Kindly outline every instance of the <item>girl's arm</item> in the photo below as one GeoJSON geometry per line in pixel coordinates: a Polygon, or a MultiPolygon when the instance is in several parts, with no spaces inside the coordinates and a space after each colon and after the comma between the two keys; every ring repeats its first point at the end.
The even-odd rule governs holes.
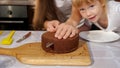
{"type": "Polygon", "coordinates": [[[72,10],[70,18],[66,21],[66,24],[68,24],[72,25],[76,27],[79,23],[82,18],[80,14],[78,9],[76,7],[72,6],[72,10]]]}
{"type": "Polygon", "coordinates": [[[61,38],[65,39],[69,37],[72,37],[79,33],[81,31],[85,30],[89,30],[88,26],[87,28],[87,25],[84,24],[83,26],[78,29],[76,28],[77,26],[80,22],[80,21],[82,18],[80,14],[78,9],[76,7],[72,6],[72,13],[70,17],[65,23],[61,24],[60,25],[57,30],[55,36],[56,37],[59,39],[63,39],[61,38]]]}

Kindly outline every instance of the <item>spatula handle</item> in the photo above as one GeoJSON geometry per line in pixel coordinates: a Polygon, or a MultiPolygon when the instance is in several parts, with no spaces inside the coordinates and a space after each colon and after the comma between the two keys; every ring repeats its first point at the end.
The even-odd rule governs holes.
{"type": "Polygon", "coordinates": [[[1,48],[0,49],[0,55],[7,55],[14,56],[15,55],[12,50],[13,49],[1,48]]]}
{"type": "Polygon", "coordinates": [[[14,36],[15,31],[14,30],[10,32],[7,38],[9,39],[12,38],[13,34],[14,36]]]}

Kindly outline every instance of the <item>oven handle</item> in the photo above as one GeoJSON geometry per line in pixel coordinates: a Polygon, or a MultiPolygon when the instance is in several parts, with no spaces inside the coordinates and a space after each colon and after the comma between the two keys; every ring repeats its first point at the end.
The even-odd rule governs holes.
{"type": "Polygon", "coordinates": [[[0,23],[24,23],[24,21],[0,21],[0,23]]]}

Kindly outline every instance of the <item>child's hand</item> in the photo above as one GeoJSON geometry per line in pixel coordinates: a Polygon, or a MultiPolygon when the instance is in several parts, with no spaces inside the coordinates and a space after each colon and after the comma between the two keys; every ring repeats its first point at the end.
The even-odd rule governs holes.
{"type": "Polygon", "coordinates": [[[73,26],[69,24],[63,23],[59,25],[56,32],[55,37],[59,38],[57,39],[63,39],[61,38],[65,39],[69,37],[73,37],[74,36],[78,33],[78,29],[74,26],[73,26]]]}
{"type": "Polygon", "coordinates": [[[45,23],[45,27],[47,31],[51,32],[55,32],[57,28],[60,23],[59,21],[55,20],[51,21],[46,21],[45,23]]]}

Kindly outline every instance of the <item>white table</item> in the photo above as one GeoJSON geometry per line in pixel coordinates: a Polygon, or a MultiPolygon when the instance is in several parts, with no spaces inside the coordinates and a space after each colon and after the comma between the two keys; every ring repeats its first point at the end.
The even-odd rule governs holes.
{"type": "MultiPolygon", "coordinates": [[[[101,43],[87,42],[88,44],[89,50],[91,55],[92,61],[93,59],[93,64],[89,66],[39,66],[29,65],[23,64],[20,62],[14,57],[2,55],[0,55],[0,68],[120,68],[120,40],[117,41],[108,43],[101,43]]],[[[3,45],[0,45],[0,47],[7,48],[12,48],[17,47],[26,43],[36,42],[40,42],[42,33],[44,32],[42,31],[32,31],[31,30],[32,34],[29,38],[30,39],[27,39],[19,43],[16,43],[16,39],[17,40],[20,38],[29,31],[16,31],[14,36],[13,37],[14,41],[11,45],[7,46],[3,45]]],[[[0,34],[0,42],[2,38],[6,36],[8,36],[6,35],[10,32],[9,31],[5,31],[1,36],[0,34]]]]}

